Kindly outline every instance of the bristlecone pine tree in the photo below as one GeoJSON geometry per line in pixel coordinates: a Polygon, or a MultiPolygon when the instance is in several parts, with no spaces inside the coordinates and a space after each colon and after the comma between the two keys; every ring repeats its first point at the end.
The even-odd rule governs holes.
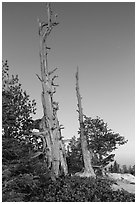
{"type": "Polygon", "coordinates": [[[68,173],[66,160],[64,144],[63,143],[61,133],[61,127],[59,124],[58,118],[57,117],[58,103],[53,100],[53,96],[56,91],[56,84],[54,84],[54,81],[57,76],[56,75],[52,75],[56,70],[57,68],[51,71],[49,71],[48,62],[47,55],[48,57],[48,52],[50,49],[47,45],[47,39],[51,32],[54,27],[59,24],[56,21],[56,14],[55,17],[55,22],[52,21],[52,13],[50,5],[50,3],[47,3],[47,10],[48,22],[42,22],[38,19],[39,25],[40,50],[39,53],[40,57],[41,73],[41,77],[37,75],[42,85],[42,102],[44,117],[43,115],[42,121],[40,125],[40,132],[36,133],[32,133],[35,135],[39,135],[42,138],[43,142],[43,152],[45,155],[45,161],[47,162],[48,166],[48,167],[51,171],[51,179],[54,180],[60,175],[60,172],[64,172],[65,176],[68,173]]]}
{"type": "Polygon", "coordinates": [[[81,97],[79,89],[79,79],[78,72],[78,68],[77,66],[76,79],[76,91],[78,103],[79,120],[80,126],[80,132],[81,146],[83,158],[84,164],[84,172],[82,173],[75,173],[78,175],[82,177],[94,177],[95,179],[95,174],[93,168],[91,164],[91,157],[92,159],[91,151],[88,150],[87,140],[86,135],[84,130],[83,113],[81,101],[81,97]]]}

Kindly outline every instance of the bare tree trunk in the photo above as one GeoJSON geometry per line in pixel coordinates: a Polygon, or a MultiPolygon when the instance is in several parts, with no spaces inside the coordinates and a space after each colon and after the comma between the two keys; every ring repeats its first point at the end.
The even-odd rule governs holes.
{"type": "Polygon", "coordinates": [[[41,132],[40,134],[44,137],[43,141],[45,141],[45,145],[43,150],[48,158],[48,166],[51,170],[51,176],[54,181],[59,175],[59,170],[60,172],[59,166],[61,166],[63,170],[65,175],[68,173],[66,160],[63,147],[63,143],[60,130],[59,122],[57,117],[58,103],[53,100],[53,95],[56,91],[56,84],[54,84],[54,81],[57,76],[53,76],[51,79],[51,76],[57,68],[56,68],[52,71],[49,72],[48,64],[48,60],[47,58],[49,49],[50,49],[47,45],[47,38],[49,35],[54,26],[55,26],[59,23],[55,22],[52,22],[52,13],[49,2],[48,4],[47,2],[47,7],[48,21],[47,23],[39,21],[39,26],[40,48],[40,53],[39,51],[40,56],[41,72],[41,78],[37,75],[42,85],[42,99],[43,111],[44,115],[42,119],[41,128],[41,132]]]}
{"type": "Polygon", "coordinates": [[[87,145],[87,141],[84,129],[83,117],[83,113],[81,101],[81,98],[79,90],[79,82],[78,69],[77,67],[76,78],[76,91],[78,103],[79,120],[80,126],[80,131],[81,145],[83,157],[84,165],[84,171],[83,173],[79,173],[75,174],[78,175],[82,177],[94,177],[95,179],[95,174],[93,168],[91,164],[91,154],[89,150],[88,149],[87,145]]]}

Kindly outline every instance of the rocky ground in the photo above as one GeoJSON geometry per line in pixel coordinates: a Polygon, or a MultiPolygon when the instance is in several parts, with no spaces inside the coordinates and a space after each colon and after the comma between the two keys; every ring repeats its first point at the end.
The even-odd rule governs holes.
{"type": "Polygon", "coordinates": [[[108,173],[107,176],[111,179],[115,181],[115,184],[112,185],[112,187],[114,190],[123,189],[128,192],[131,193],[135,194],[135,176],[134,176],[130,174],[122,174],[118,173],[120,174],[116,173],[108,173]]]}

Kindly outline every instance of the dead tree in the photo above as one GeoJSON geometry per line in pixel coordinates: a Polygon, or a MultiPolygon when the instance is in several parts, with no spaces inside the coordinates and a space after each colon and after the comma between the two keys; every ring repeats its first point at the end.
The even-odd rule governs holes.
{"type": "Polygon", "coordinates": [[[60,167],[62,172],[62,169],[65,175],[68,173],[66,160],[65,153],[64,144],[63,144],[59,122],[57,117],[58,103],[54,101],[53,96],[56,92],[56,86],[57,86],[54,82],[54,81],[57,76],[53,75],[57,68],[56,68],[51,71],[49,71],[48,60],[48,53],[50,49],[47,45],[47,39],[51,32],[54,27],[59,24],[56,21],[56,17],[55,15],[55,20],[53,23],[52,18],[52,13],[50,5],[50,3],[47,3],[47,15],[48,19],[47,23],[42,21],[38,20],[39,24],[39,30],[40,48],[39,53],[40,57],[41,77],[37,75],[37,76],[40,81],[42,85],[42,96],[41,94],[42,99],[43,113],[44,115],[41,122],[40,127],[40,132],[38,133],[32,133],[38,135],[42,138],[43,144],[43,151],[48,161],[48,167],[51,171],[51,177],[54,181],[59,176],[60,172],[60,167]]]}
{"type": "Polygon", "coordinates": [[[91,164],[91,151],[88,150],[87,141],[87,140],[84,129],[83,114],[82,106],[81,101],[81,97],[79,89],[79,80],[78,69],[77,67],[76,78],[76,91],[78,103],[79,122],[80,124],[80,133],[81,145],[83,158],[84,164],[84,172],[80,173],[80,172],[75,174],[78,175],[82,177],[94,177],[95,179],[95,174],[93,168],[91,164]]]}

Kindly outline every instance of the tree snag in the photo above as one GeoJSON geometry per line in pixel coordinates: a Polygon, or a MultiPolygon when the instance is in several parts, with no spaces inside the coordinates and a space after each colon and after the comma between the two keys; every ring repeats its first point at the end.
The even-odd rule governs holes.
{"type": "Polygon", "coordinates": [[[79,120],[80,126],[80,133],[81,145],[83,158],[84,164],[84,172],[82,173],[77,173],[75,174],[81,177],[94,177],[94,178],[96,177],[92,166],[91,163],[91,153],[88,149],[87,145],[87,141],[84,129],[83,114],[82,106],[81,101],[81,97],[79,89],[79,79],[78,72],[78,68],[77,66],[76,79],[76,91],[78,103],[79,120]]]}
{"type": "Polygon", "coordinates": [[[53,100],[53,96],[56,91],[55,85],[53,81],[58,76],[52,76],[52,75],[57,68],[56,68],[52,71],[49,72],[48,61],[48,52],[50,48],[47,45],[47,39],[51,32],[54,26],[55,26],[59,23],[55,22],[52,22],[52,13],[50,5],[50,3],[47,3],[47,9],[48,21],[47,23],[39,21],[38,19],[39,25],[39,30],[40,48],[39,55],[40,55],[41,77],[41,78],[37,75],[41,82],[42,86],[42,101],[43,111],[44,115],[41,122],[41,126],[40,133],[42,137],[44,137],[43,141],[46,141],[46,145],[44,145],[44,147],[43,151],[45,154],[48,160],[48,166],[50,170],[51,168],[51,176],[52,180],[56,180],[60,173],[60,167],[62,172],[62,169],[65,175],[68,173],[66,159],[63,141],[62,140],[59,122],[57,117],[58,103],[53,100]]]}

